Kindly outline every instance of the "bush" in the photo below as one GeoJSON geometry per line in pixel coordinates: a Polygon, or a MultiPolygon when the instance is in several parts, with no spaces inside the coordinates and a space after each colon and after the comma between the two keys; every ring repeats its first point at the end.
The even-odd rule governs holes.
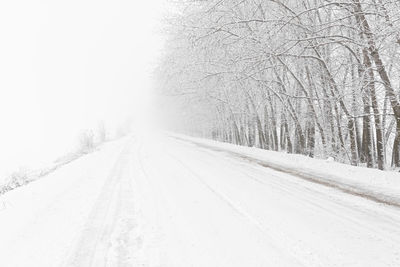
{"type": "Polygon", "coordinates": [[[13,189],[21,186],[26,184],[30,182],[28,171],[26,168],[20,168],[19,170],[12,173],[8,179],[7,184],[7,186],[13,189]]]}
{"type": "Polygon", "coordinates": [[[94,135],[92,131],[89,130],[84,132],[80,135],[79,142],[79,152],[86,153],[88,153],[94,150],[95,148],[95,146],[94,135]]]}

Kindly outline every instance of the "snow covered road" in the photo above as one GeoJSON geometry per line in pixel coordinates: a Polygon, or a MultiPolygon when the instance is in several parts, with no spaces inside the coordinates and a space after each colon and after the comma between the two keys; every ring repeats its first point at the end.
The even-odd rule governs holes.
{"type": "Polygon", "coordinates": [[[0,198],[0,250],[1,266],[160,266],[183,267],[282,266],[400,266],[400,209],[349,194],[284,173],[263,167],[227,154],[200,147],[192,143],[165,136],[141,136],[128,138],[108,144],[101,150],[69,164],[43,179],[8,193],[0,198]]]}

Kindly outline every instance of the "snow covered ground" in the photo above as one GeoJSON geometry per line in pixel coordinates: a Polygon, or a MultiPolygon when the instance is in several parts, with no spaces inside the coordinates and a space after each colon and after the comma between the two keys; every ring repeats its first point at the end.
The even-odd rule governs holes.
{"type": "Polygon", "coordinates": [[[106,144],[101,150],[81,158],[30,184],[7,193],[0,197],[0,250],[1,266],[168,266],[175,267],[199,266],[204,267],[247,266],[400,266],[400,209],[395,205],[388,205],[335,187],[299,177],[293,172],[289,173],[262,166],[257,160],[274,164],[286,164],[289,171],[299,165],[299,172],[314,171],[326,171],[328,179],[340,178],[343,183],[349,181],[359,182],[358,173],[365,173],[364,181],[357,185],[364,186],[374,184],[373,190],[394,197],[398,189],[397,173],[349,169],[347,181],[343,177],[345,166],[335,163],[300,158],[296,161],[296,156],[273,153],[197,139],[183,140],[174,136],[141,135],[126,138],[106,144]]]}
{"type": "Polygon", "coordinates": [[[96,148],[94,148],[93,151],[82,151],[71,152],[50,163],[42,164],[42,167],[35,166],[37,167],[33,170],[22,168],[18,169],[13,172],[8,174],[1,177],[0,182],[0,195],[4,194],[21,186],[23,186],[39,179],[53,172],[67,164],[89,153],[93,152],[96,148]]]}
{"type": "Polygon", "coordinates": [[[316,159],[301,155],[295,154],[289,154],[282,152],[267,151],[259,148],[239,146],[200,138],[195,138],[177,134],[168,134],[178,139],[185,140],[206,148],[230,154],[230,155],[280,171],[289,173],[301,178],[333,187],[346,192],[366,197],[374,201],[400,207],[400,173],[396,171],[383,171],[362,167],[357,167],[346,164],[334,162],[331,158],[326,160],[316,159]]]}

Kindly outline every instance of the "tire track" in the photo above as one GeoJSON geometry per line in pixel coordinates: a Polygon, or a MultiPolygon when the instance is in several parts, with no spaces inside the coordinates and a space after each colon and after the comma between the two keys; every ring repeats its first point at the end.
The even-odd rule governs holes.
{"type": "MultiPolygon", "coordinates": [[[[379,232],[379,239],[384,238],[388,244],[393,247],[398,246],[398,241],[393,234],[400,232],[394,226],[399,223],[399,218],[391,216],[382,220],[384,224],[377,225],[368,223],[370,219],[364,220],[359,218],[371,218],[371,220],[382,213],[372,214],[372,212],[375,208],[370,211],[362,209],[357,209],[357,207],[345,205],[346,202],[340,203],[326,195],[321,193],[329,188],[321,186],[322,192],[312,188],[302,187],[296,183],[291,183],[289,179],[285,179],[272,174],[273,178],[266,181],[259,177],[271,174],[263,173],[258,177],[247,172],[247,170],[253,170],[261,173],[263,169],[252,163],[247,163],[247,161],[237,166],[237,159],[233,158],[224,159],[231,166],[230,170],[241,173],[241,177],[245,177],[262,186],[269,188],[274,188],[285,193],[285,198],[288,197],[297,205],[299,200],[309,211],[313,210],[315,214],[323,213],[325,217],[329,217],[342,222],[344,226],[349,226],[348,231],[367,233],[371,238],[375,238],[379,232]],[[361,216],[351,216],[348,214],[356,212],[361,216]],[[323,206],[322,202],[328,204],[323,206]]],[[[242,204],[236,203],[224,193],[217,190],[207,182],[189,166],[176,156],[166,152],[178,161],[194,176],[208,188],[229,204],[232,208],[255,224],[261,230],[269,236],[273,233],[272,239],[277,240],[278,243],[286,238],[265,227],[257,217],[247,212],[242,204]]],[[[198,156],[194,153],[190,154],[185,153],[185,157],[201,158],[205,166],[212,166],[211,169],[216,168],[221,165],[221,161],[213,161],[211,157],[198,156]]],[[[394,207],[382,205],[374,205],[378,208],[391,209],[396,210],[394,207]]],[[[296,250],[304,250],[305,246],[299,246],[296,250]]],[[[201,150],[196,153],[207,153],[207,150],[201,150]]],[[[213,154],[214,157],[219,155],[213,154]]],[[[334,193],[336,191],[330,190],[334,193]]],[[[381,211],[380,209],[375,211],[381,211]]],[[[369,203],[366,201],[362,202],[369,203]]]]}
{"type": "Polygon", "coordinates": [[[69,254],[64,262],[61,266],[66,267],[106,266],[107,262],[107,255],[111,244],[109,241],[117,222],[118,217],[121,211],[120,209],[122,200],[121,196],[122,186],[122,179],[124,170],[130,150],[130,145],[127,145],[119,155],[114,167],[111,171],[108,178],[103,186],[101,191],[90,213],[86,223],[75,246],[70,250],[69,254]]]}
{"type": "Polygon", "coordinates": [[[391,196],[384,195],[370,191],[364,190],[351,185],[342,183],[337,181],[329,180],[322,177],[317,176],[306,173],[301,172],[283,167],[276,164],[272,163],[239,153],[205,144],[198,142],[174,136],[169,136],[186,143],[190,143],[195,145],[199,147],[205,148],[213,151],[226,153],[237,158],[241,158],[242,159],[279,172],[286,173],[298,178],[314,183],[318,184],[338,190],[344,193],[352,195],[373,201],[377,203],[383,204],[395,207],[400,209],[400,198],[391,196]]]}
{"type": "Polygon", "coordinates": [[[270,230],[265,228],[265,226],[253,216],[247,212],[239,205],[233,201],[226,195],[218,191],[210,185],[200,176],[196,173],[188,166],[184,163],[180,159],[168,152],[164,152],[166,154],[177,162],[185,169],[190,173],[192,177],[196,179],[201,184],[211,192],[237,214],[246,221],[247,221],[262,233],[267,239],[266,239],[271,248],[275,249],[275,252],[281,255],[286,258],[290,257],[294,265],[292,266],[308,266],[301,263],[301,262],[296,256],[289,252],[284,253],[285,249],[279,246],[280,242],[278,237],[275,237],[270,234],[270,230]],[[273,240],[273,242],[270,241],[273,240]]]}

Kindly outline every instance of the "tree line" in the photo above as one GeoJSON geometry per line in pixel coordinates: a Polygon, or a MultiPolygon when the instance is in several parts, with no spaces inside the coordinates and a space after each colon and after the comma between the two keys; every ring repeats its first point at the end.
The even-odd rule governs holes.
{"type": "Polygon", "coordinates": [[[203,135],[220,141],[278,151],[302,154],[312,157],[333,157],[339,161],[374,168],[384,169],[389,166],[400,167],[400,102],[399,98],[400,76],[400,0],[350,0],[342,1],[320,0],[192,0],[175,2],[175,13],[168,18],[166,51],[158,72],[163,91],[171,97],[181,99],[174,104],[180,112],[181,124],[193,130],[201,130],[203,135]]]}

